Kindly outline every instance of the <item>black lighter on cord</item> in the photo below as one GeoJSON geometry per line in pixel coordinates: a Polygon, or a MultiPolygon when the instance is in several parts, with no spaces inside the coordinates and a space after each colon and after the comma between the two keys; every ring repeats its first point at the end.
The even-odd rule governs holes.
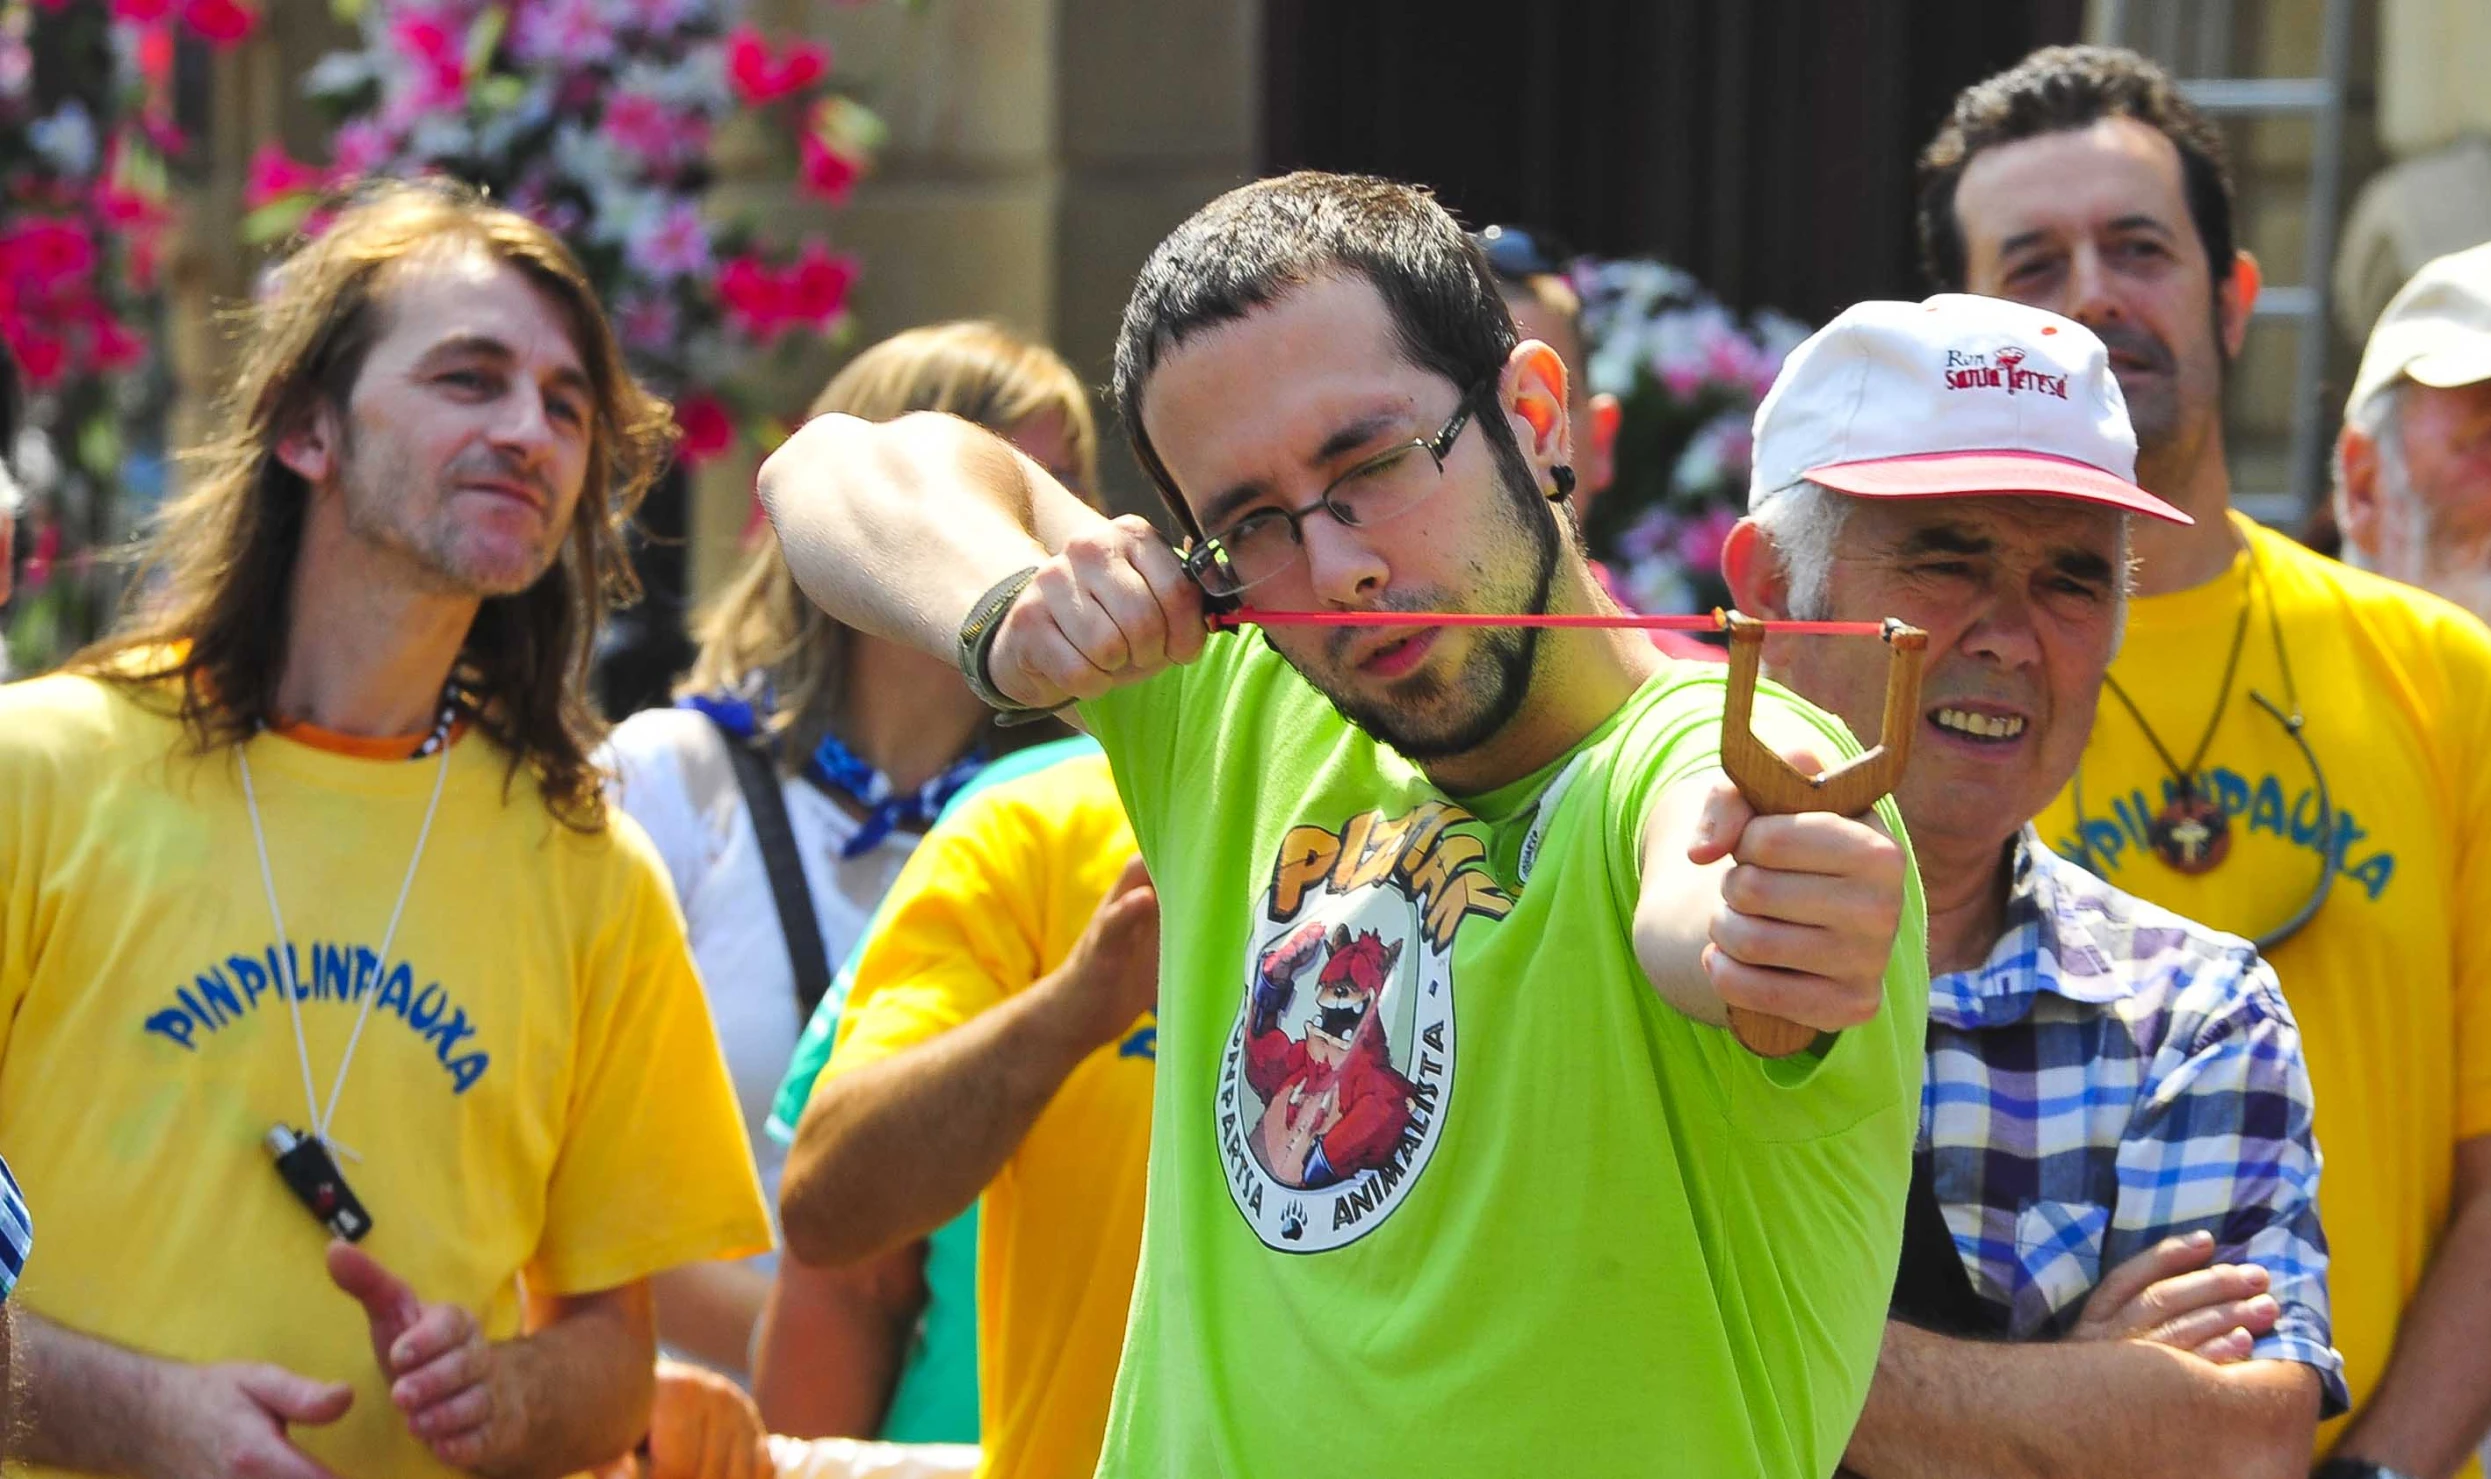
{"type": "Polygon", "coordinates": [[[294,1195],[331,1234],[350,1242],[359,1241],[371,1231],[372,1220],[353,1192],[323,1141],[280,1123],[263,1140],[282,1179],[294,1195]]]}

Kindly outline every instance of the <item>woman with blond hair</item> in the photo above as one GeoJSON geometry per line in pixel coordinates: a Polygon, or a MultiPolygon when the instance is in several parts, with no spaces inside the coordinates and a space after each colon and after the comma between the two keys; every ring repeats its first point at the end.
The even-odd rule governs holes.
{"type": "MultiPolygon", "coordinates": [[[[693,621],[700,652],[674,707],[636,714],[616,729],[607,752],[613,796],[653,837],[673,878],[768,1196],[774,1207],[786,1151],[763,1127],[803,1026],[918,839],[948,799],[999,753],[1065,734],[1054,722],[1003,728],[948,665],[834,622],[799,592],[766,527],[737,574],[693,621]]],[[[1057,355],[988,322],[953,322],[909,330],[864,350],[825,387],[808,412],[886,421],[914,411],[948,412],[998,432],[1072,488],[1092,486],[1097,434],[1082,383],[1057,355]]],[[[771,1257],[678,1270],[659,1281],[660,1336],[674,1349],[740,1377],[772,1279],[771,1257]]],[[[811,1404],[825,1431],[880,1424],[883,1413],[842,1413],[831,1392],[811,1404]]],[[[947,1437],[934,1413],[924,1413],[916,1437],[947,1437]]],[[[887,1368],[862,1382],[890,1393],[887,1368]]],[[[973,1388],[964,1415],[974,1429],[973,1388]]]]}

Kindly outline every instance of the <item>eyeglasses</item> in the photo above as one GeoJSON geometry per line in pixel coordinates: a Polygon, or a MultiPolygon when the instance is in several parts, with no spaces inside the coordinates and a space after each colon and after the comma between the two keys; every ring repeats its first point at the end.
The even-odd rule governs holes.
{"type": "Polygon", "coordinates": [[[1303,522],[1321,510],[1349,528],[1369,528],[1409,512],[1441,486],[1444,463],[1459,435],[1472,418],[1474,405],[1495,382],[1491,378],[1464,395],[1451,416],[1433,436],[1396,445],[1363,460],[1329,483],[1315,500],[1297,509],[1263,508],[1192,544],[1182,555],[1183,567],[1212,598],[1229,598],[1292,567],[1303,548],[1303,522]]]}
{"type": "Polygon", "coordinates": [[[1537,276],[1568,274],[1575,255],[1569,246],[1551,233],[1534,228],[1515,225],[1490,225],[1472,236],[1498,277],[1517,282],[1537,276]]]}

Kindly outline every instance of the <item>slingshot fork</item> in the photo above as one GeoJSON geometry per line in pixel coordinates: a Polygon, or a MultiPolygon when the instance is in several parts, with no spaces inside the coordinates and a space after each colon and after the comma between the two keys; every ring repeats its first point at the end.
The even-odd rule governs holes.
{"type": "MultiPolygon", "coordinates": [[[[1848,761],[1812,777],[1800,771],[1755,736],[1752,727],[1753,704],[1767,623],[1734,612],[1725,617],[1730,657],[1720,754],[1721,768],[1759,815],[1787,815],[1816,810],[1856,816],[1896,788],[1907,766],[1916,725],[1927,633],[1890,618],[1881,635],[1890,649],[1882,730],[1876,745],[1848,761]]],[[[1742,1045],[1761,1056],[1782,1058],[1807,1048],[1819,1035],[1815,1029],[1761,1012],[1731,1006],[1728,1013],[1731,1029],[1742,1045]]]]}

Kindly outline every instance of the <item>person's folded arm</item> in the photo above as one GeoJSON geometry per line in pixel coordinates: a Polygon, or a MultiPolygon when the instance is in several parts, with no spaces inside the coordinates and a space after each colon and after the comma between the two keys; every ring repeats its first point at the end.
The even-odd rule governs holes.
{"type": "Polygon", "coordinates": [[[2265,1359],[2222,1365],[2154,1341],[2132,1339],[2023,1344],[1965,1340],[1890,1321],[1863,1415],[1845,1455],[1845,1468],[1865,1479],[2070,1479],[2079,1475],[2117,1475],[2121,1479],[2298,1479],[2307,1472],[2320,1398],[2320,1376],[2299,1363],[2265,1359]]]}

